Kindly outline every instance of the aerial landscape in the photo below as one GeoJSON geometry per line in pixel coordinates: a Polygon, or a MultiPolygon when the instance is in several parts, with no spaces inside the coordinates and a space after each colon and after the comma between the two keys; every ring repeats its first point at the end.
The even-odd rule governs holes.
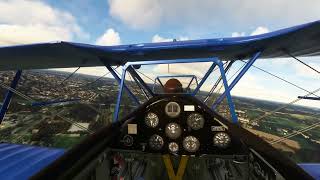
{"type": "MultiPolygon", "coordinates": [[[[59,148],[70,148],[88,135],[111,123],[118,90],[117,82],[113,79],[109,78],[102,78],[97,80],[98,77],[79,74],[64,82],[62,81],[71,74],[70,73],[44,70],[38,71],[33,70],[31,71],[25,71],[18,86],[17,91],[27,96],[25,97],[14,95],[10,107],[0,127],[0,135],[2,142],[20,143],[34,145],[59,148]],[[34,102],[48,102],[54,100],[75,100],[73,101],[49,104],[45,106],[34,102]]],[[[296,132],[301,129],[318,122],[320,118],[320,109],[293,105],[289,106],[262,118],[259,118],[283,105],[275,102],[239,97],[234,97],[236,109],[241,126],[261,137],[266,141],[271,143],[290,157],[297,162],[320,162],[320,132],[318,127],[305,132],[297,133],[293,137],[276,142],[279,138],[296,132]]],[[[127,96],[123,97],[120,118],[131,112],[136,107],[127,96]]],[[[10,71],[0,73],[0,80],[3,84],[8,86],[12,77],[14,76],[14,72],[10,71]]],[[[134,93],[142,99],[144,98],[143,94],[135,87],[131,81],[127,81],[128,86],[134,89],[134,93]]],[[[222,105],[217,110],[222,114],[227,114],[226,106],[222,105]]],[[[1,99],[6,91],[3,87],[1,90],[1,99]]],[[[201,92],[198,98],[206,94],[206,92],[201,92]]],[[[209,99],[208,104],[213,103],[209,99]]]]}

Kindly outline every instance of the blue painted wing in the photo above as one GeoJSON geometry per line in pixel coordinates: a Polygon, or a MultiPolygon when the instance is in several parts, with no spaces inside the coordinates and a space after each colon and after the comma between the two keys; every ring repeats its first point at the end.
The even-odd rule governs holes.
{"type": "Polygon", "coordinates": [[[317,180],[320,180],[320,164],[318,163],[303,163],[298,165],[301,167],[314,178],[317,180]]]}
{"type": "Polygon", "coordinates": [[[31,176],[38,172],[49,164],[51,163],[63,154],[65,150],[59,149],[53,149],[41,147],[14,144],[0,143],[0,180],[6,180],[13,179],[11,180],[22,179],[27,179],[31,176]]]}
{"type": "Polygon", "coordinates": [[[309,23],[260,35],[254,36],[230,38],[206,39],[185,41],[156,43],[152,43],[112,46],[100,46],[76,43],[64,42],[49,43],[4,47],[0,47],[0,70],[31,69],[54,68],[102,66],[101,60],[110,65],[122,65],[129,61],[160,60],[178,59],[201,58],[217,57],[223,60],[234,60],[246,58],[250,56],[257,51],[263,50],[261,57],[262,58],[289,57],[284,51],[290,52],[294,56],[313,56],[320,55],[320,21],[309,23]]]}

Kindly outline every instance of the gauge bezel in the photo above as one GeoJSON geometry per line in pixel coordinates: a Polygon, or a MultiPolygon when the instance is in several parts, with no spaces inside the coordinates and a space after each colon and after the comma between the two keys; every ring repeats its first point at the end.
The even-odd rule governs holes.
{"type": "Polygon", "coordinates": [[[194,136],[188,136],[184,138],[183,141],[183,147],[186,151],[190,153],[194,153],[198,151],[200,148],[200,141],[194,136]],[[187,145],[188,142],[185,141],[189,141],[192,140],[196,147],[193,149],[188,148],[187,145]],[[194,140],[196,141],[193,141],[194,140]]]}
{"type": "Polygon", "coordinates": [[[171,142],[168,144],[168,148],[171,153],[177,153],[179,150],[179,144],[175,142],[171,142]],[[176,146],[178,148],[174,149],[172,148],[172,146],[176,146]]]}
{"type": "Polygon", "coordinates": [[[191,113],[187,118],[187,123],[188,127],[189,127],[193,130],[198,130],[203,128],[205,123],[205,120],[202,114],[198,113],[191,113]],[[195,116],[200,116],[201,120],[200,121],[200,127],[196,127],[193,125],[193,121],[194,122],[196,117],[192,117],[195,116]]]}
{"type": "Polygon", "coordinates": [[[149,127],[152,128],[156,128],[159,124],[159,118],[156,113],[150,112],[148,112],[144,119],[145,124],[149,127]],[[156,119],[156,125],[152,126],[150,122],[148,121],[152,120],[147,117],[151,114],[154,115],[155,115],[156,119]]]}
{"type": "Polygon", "coordinates": [[[225,132],[219,132],[214,135],[212,140],[213,140],[214,147],[215,146],[221,148],[225,148],[229,147],[229,146],[231,142],[231,138],[229,134],[225,132]],[[223,136],[228,138],[227,141],[226,141],[222,143],[218,142],[217,143],[215,139],[219,136],[221,136],[222,134],[223,136]]]}
{"type": "Polygon", "coordinates": [[[150,147],[152,150],[156,150],[157,151],[162,149],[165,143],[164,144],[164,140],[163,137],[159,136],[161,135],[155,134],[153,135],[149,138],[148,143],[150,147]],[[158,138],[160,138],[161,144],[159,147],[154,147],[151,143],[151,139],[152,141],[155,137],[158,138]]]}
{"type": "Polygon", "coordinates": [[[167,103],[165,107],[165,114],[171,118],[175,118],[179,116],[181,112],[181,108],[179,104],[176,102],[172,101],[168,103],[167,103]],[[171,106],[175,106],[177,107],[177,111],[176,112],[170,111],[169,112],[169,107],[171,106]]]}
{"type": "Polygon", "coordinates": [[[165,128],[165,133],[167,137],[174,140],[174,139],[178,139],[181,135],[182,134],[182,130],[181,126],[177,123],[173,122],[169,123],[168,123],[165,128]],[[177,128],[174,130],[178,132],[176,132],[172,133],[172,130],[169,128],[171,125],[171,129],[173,125],[177,128]]]}

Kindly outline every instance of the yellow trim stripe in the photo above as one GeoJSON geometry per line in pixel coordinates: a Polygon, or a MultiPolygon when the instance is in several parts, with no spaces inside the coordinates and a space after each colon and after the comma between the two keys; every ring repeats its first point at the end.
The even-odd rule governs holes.
{"type": "Polygon", "coordinates": [[[170,155],[166,154],[167,155],[163,155],[162,157],[167,171],[169,179],[172,180],[182,180],[187,164],[189,156],[181,156],[181,157],[177,173],[177,175],[175,175],[170,157],[170,155]]]}

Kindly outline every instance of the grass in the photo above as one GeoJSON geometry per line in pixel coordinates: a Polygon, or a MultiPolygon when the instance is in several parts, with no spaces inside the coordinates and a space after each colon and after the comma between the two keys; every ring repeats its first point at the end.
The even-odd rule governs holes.
{"type": "Polygon", "coordinates": [[[62,135],[61,134],[54,136],[54,142],[53,147],[62,148],[63,148],[67,149],[72,147],[80,142],[85,136],[73,137],[68,136],[70,135],[64,135],[66,134],[62,135]]]}

